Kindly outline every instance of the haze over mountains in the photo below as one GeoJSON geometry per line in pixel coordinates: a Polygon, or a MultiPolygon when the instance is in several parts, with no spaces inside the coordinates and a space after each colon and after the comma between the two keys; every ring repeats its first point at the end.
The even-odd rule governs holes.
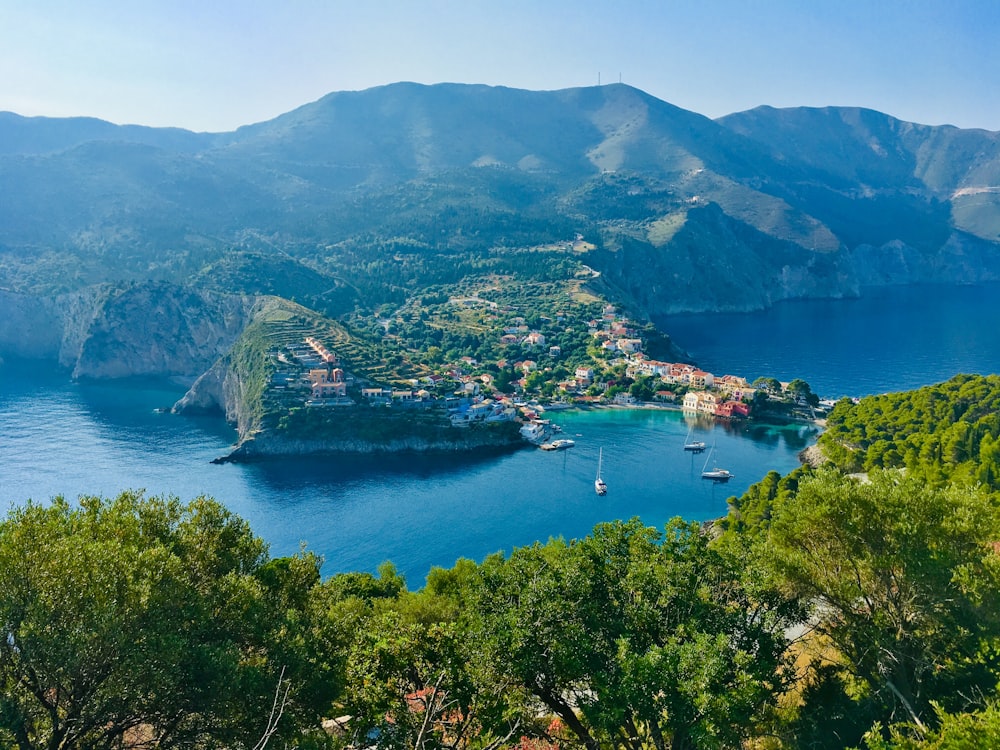
{"type": "Polygon", "coordinates": [[[928,281],[969,282],[1000,278],[1000,133],[905,123],[875,111],[851,108],[760,108],[712,121],[621,84],[543,92],[470,85],[401,83],[358,92],[334,93],[272,120],[222,134],[116,125],[92,119],[27,118],[0,113],[0,288],[35,295],[63,294],[100,282],[164,280],[228,292],[282,294],[335,313],[359,304],[373,307],[443,280],[456,259],[568,240],[579,234],[594,247],[583,260],[598,273],[600,293],[647,317],[675,311],[755,309],[785,298],[855,295],[863,285],[928,281]]]}

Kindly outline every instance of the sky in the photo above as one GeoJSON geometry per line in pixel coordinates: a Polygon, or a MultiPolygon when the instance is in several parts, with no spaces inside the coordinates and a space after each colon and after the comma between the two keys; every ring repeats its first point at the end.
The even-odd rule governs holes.
{"type": "Polygon", "coordinates": [[[400,81],[473,83],[543,90],[624,82],[670,103],[713,118],[758,106],[863,106],[923,124],[1000,129],[1000,3],[996,0],[579,0],[356,0],[15,0],[0,0],[0,109],[28,116],[92,116],[118,123],[181,127],[198,131],[223,131],[272,118],[335,91],[359,90],[400,81]]]}

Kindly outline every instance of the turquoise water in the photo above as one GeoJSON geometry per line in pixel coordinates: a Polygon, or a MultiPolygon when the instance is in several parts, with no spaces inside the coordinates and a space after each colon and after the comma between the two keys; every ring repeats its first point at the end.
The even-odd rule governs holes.
{"type": "MultiPolygon", "coordinates": [[[[146,383],[76,384],[47,364],[9,364],[0,368],[0,486],[5,506],[62,495],[115,494],[125,488],[144,488],[149,494],[173,494],[186,501],[200,494],[211,495],[248,520],[276,555],[292,553],[303,543],[326,559],[324,571],[372,570],[385,559],[394,561],[414,588],[420,586],[431,565],[451,566],[458,557],[476,558],[552,536],[581,537],[600,521],[637,516],[658,527],[675,515],[701,521],[724,514],[727,500],[773,469],[783,473],[797,466],[796,454],[816,437],[808,428],[698,424],[696,436],[717,447],[712,462],[737,475],[727,486],[700,480],[704,459],[681,450],[689,426],[680,413],[656,410],[563,411],[550,414],[577,446],[554,454],[528,448],[499,456],[401,456],[284,461],[244,466],[209,462],[227,450],[235,435],[221,420],[153,413],[179,398],[179,388],[146,383]],[[609,493],[603,499],[594,495],[593,482],[601,447],[609,493]]],[[[863,300],[787,303],[761,314],[668,318],[663,325],[713,372],[807,379],[821,395],[859,395],[935,383],[959,372],[1000,373],[997,285],[986,287],[890,289],[863,300]]]]}

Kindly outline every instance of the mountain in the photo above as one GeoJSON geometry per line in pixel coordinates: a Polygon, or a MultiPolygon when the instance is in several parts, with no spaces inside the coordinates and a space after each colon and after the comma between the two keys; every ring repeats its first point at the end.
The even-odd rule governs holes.
{"type": "Polygon", "coordinates": [[[969,282],[1000,277],[1000,133],[905,123],[878,112],[854,108],[760,108],[712,121],[621,84],[544,92],[472,85],[401,83],[362,91],[334,93],[272,120],[217,134],[115,125],[87,118],[53,119],[0,114],[0,287],[34,295],[66,294],[102,282],[168,281],[245,294],[282,294],[331,314],[403,302],[426,287],[458,282],[460,269],[488,262],[499,268],[506,250],[545,246],[583,236],[591,250],[571,255],[596,272],[593,288],[641,318],[676,311],[757,309],[785,298],[856,295],[863,285],[939,281],[969,282]]]}

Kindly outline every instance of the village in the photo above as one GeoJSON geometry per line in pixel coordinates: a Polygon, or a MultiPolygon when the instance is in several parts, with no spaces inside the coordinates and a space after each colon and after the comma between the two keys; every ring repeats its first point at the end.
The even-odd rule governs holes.
{"type": "Polygon", "coordinates": [[[322,341],[313,336],[271,351],[274,367],[269,389],[288,394],[282,401],[287,407],[332,408],[364,405],[397,410],[444,410],[452,427],[515,421],[521,423],[521,435],[530,442],[544,445],[551,437],[551,426],[543,412],[573,407],[668,407],[717,419],[751,418],[756,411],[783,411],[790,416],[813,417],[833,404],[819,402],[802,380],[783,384],[772,378],[760,378],[752,383],[735,374],[717,376],[688,363],[659,361],[646,355],[639,326],[605,304],[601,316],[586,321],[591,362],[569,370],[569,377],[555,377],[558,369],[552,365],[564,355],[558,345],[548,345],[544,331],[528,329],[523,318],[514,316],[499,334],[499,345],[532,355],[512,361],[504,358],[485,364],[468,355],[418,378],[381,384],[354,375],[322,341]]]}

